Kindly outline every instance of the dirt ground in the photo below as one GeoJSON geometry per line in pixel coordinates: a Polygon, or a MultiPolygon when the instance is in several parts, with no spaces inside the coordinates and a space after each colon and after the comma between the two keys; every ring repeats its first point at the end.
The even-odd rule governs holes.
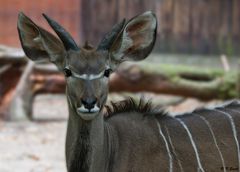
{"type": "Polygon", "coordinates": [[[45,122],[41,123],[33,122],[4,123],[1,123],[0,128],[0,171],[3,172],[66,172],[65,165],[64,152],[64,148],[66,125],[66,121],[62,121],[60,122],[45,122]]]}
{"type": "Polygon", "coordinates": [[[34,106],[34,116],[35,122],[0,122],[0,172],[66,172],[64,151],[65,135],[66,131],[67,107],[66,102],[64,96],[54,96],[49,95],[45,96],[40,96],[36,98],[34,106]]]}
{"type": "MultiPolygon", "coordinates": [[[[31,122],[6,122],[0,121],[0,172],[66,172],[64,150],[67,116],[67,106],[65,98],[63,95],[51,96],[53,95],[47,95],[43,96],[39,96],[35,99],[34,108],[34,117],[35,121],[31,122]]],[[[203,105],[203,103],[193,99],[188,99],[179,105],[169,107],[169,110],[175,112],[181,112],[195,108],[203,105]]],[[[217,101],[211,102],[213,105],[217,101]]]]}

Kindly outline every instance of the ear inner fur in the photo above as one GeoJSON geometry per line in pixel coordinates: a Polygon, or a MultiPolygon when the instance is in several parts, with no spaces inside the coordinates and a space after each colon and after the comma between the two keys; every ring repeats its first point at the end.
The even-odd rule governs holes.
{"type": "Polygon", "coordinates": [[[156,16],[151,12],[147,12],[143,14],[135,17],[129,20],[124,27],[124,28],[118,36],[114,42],[110,50],[111,55],[112,57],[112,61],[115,61],[115,63],[120,63],[127,60],[134,61],[142,60],[142,59],[146,58],[151,51],[155,43],[156,38],[157,24],[156,16]]]}

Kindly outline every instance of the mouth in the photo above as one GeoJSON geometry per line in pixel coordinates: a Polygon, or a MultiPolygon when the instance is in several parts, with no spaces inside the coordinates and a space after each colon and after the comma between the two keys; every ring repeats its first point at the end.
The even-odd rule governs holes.
{"type": "Polygon", "coordinates": [[[90,109],[87,109],[83,106],[82,106],[78,108],[77,107],[77,112],[80,117],[85,120],[91,120],[95,118],[100,111],[100,108],[99,107],[95,105],[94,108],[90,109]]]}

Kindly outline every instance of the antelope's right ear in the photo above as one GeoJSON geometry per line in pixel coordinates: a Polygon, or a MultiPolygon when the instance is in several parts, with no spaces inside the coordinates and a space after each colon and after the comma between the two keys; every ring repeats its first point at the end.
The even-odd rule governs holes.
{"type": "Polygon", "coordinates": [[[21,12],[20,12],[18,17],[18,21],[17,25],[19,36],[21,43],[23,49],[25,53],[31,60],[36,61],[48,60],[54,63],[60,68],[61,68],[64,62],[65,53],[66,53],[63,43],[57,38],[52,34],[48,32],[42,28],[38,26],[29,18],[21,12]]]}

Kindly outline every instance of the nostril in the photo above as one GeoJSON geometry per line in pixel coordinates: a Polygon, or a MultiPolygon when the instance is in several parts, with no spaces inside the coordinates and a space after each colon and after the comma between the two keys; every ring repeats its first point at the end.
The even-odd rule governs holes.
{"type": "Polygon", "coordinates": [[[81,101],[85,108],[90,110],[90,109],[94,108],[95,105],[97,101],[97,99],[84,99],[86,100],[82,99],[81,101]]]}
{"type": "Polygon", "coordinates": [[[95,105],[97,101],[95,98],[92,102],[93,105],[95,105]]]}
{"type": "Polygon", "coordinates": [[[85,100],[81,100],[81,101],[84,106],[88,104],[87,103],[85,100]]]}

